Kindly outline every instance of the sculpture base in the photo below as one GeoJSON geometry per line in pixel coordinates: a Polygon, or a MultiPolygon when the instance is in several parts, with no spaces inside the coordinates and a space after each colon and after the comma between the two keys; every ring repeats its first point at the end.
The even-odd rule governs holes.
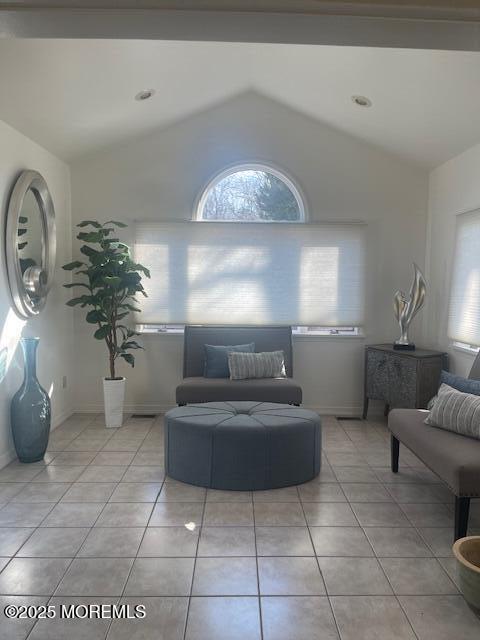
{"type": "Polygon", "coordinates": [[[414,351],[416,348],[414,343],[403,344],[395,343],[393,345],[393,349],[395,350],[408,351],[414,351]]]}

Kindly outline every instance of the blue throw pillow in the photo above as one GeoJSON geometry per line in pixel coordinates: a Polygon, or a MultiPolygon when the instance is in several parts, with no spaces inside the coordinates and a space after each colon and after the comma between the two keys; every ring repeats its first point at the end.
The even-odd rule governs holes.
{"type": "MultiPolygon", "coordinates": [[[[460,392],[480,396],[480,380],[468,379],[442,370],[441,373],[439,386],[445,384],[460,392]]],[[[426,408],[430,411],[432,410],[438,396],[436,394],[429,402],[426,408]]]]}
{"type": "Polygon", "coordinates": [[[469,379],[450,373],[446,371],[441,371],[440,384],[446,384],[460,392],[475,395],[480,395],[480,380],[469,379]]]}
{"type": "Polygon", "coordinates": [[[205,351],[205,358],[204,377],[211,378],[230,378],[230,373],[228,363],[228,353],[233,352],[242,352],[253,353],[255,350],[255,343],[248,343],[250,344],[236,345],[204,345],[205,351]]]}

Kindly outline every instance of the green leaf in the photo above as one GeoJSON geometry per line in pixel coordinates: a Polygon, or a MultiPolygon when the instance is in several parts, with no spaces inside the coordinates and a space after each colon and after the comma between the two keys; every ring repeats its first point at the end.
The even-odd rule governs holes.
{"type": "Polygon", "coordinates": [[[69,283],[67,284],[63,284],[64,288],[83,287],[89,289],[88,285],[84,283],[69,283]]]}
{"type": "Polygon", "coordinates": [[[129,312],[123,312],[125,313],[118,314],[116,317],[117,320],[119,320],[129,315],[129,312]]]}
{"type": "Polygon", "coordinates": [[[63,266],[62,268],[65,270],[70,271],[74,269],[76,269],[82,266],[84,266],[85,263],[78,261],[74,261],[63,266]]]}
{"type": "Polygon", "coordinates": [[[122,281],[121,277],[115,276],[105,276],[104,278],[103,276],[103,281],[109,286],[115,287],[119,287],[121,285],[122,281]]]}
{"type": "Polygon", "coordinates": [[[77,227],[82,228],[89,226],[93,226],[95,228],[99,229],[103,226],[98,221],[92,220],[86,220],[82,221],[76,225],[77,227]]]}
{"type": "Polygon", "coordinates": [[[129,342],[124,342],[122,345],[122,349],[143,349],[145,348],[137,343],[138,342],[132,341],[127,341],[129,342]]]}
{"type": "Polygon", "coordinates": [[[77,234],[77,239],[78,239],[85,242],[92,243],[101,243],[103,239],[103,234],[99,231],[95,232],[81,232],[77,234]]]}
{"type": "Polygon", "coordinates": [[[104,322],[108,319],[106,317],[101,311],[97,310],[92,310],[87,313],[86,318],[87,323],[96,324],[100,322],[104,322]]]}
{"type": "Polygon", "coordinates": [[[142,310],[130,304],[126,303],[124,304],[119,305],[119,307],[127,309],[133,312],[140,313],[141,311],[142,310]]]}
{"type": "Polygon", "coordinates": [[[131,268],[137,270],[135,271],[140,271],[144,273],[144,275],[148,278],[152,277],[151,276],[150,270],[138,263],[132,263],[131,268]]]}
{"type": "Polygon", "coordinates": [[[101,228],[102,225],[96,221],[89,220],[85,220],[77,224],[77,228],[78,227],[82,228],[88,226],[92,226],[96,228],[101,228]]]}
{"type": "Polygon", "coordinates": [[[134,357],[132,354],[124,353],[120,354],[120,356],[129,364],[133,367],[134,367],[135,358],[134,357]]]}
{"type": "Polygon", "coordinates": [[[21,272],[23,275],[27,269],[32,266],[35,266],[36,264],[35,260],[34,260],[30,258],[20,258],[19,260],[21,272]]]}
{"type": "Polygon", "coordinates": [[[110,220],[105,223],[106,224],[111,224],[115,225],[120,228],[126,228],[128,225],[122,222],[117,221],[113,220],[110,220]]]}
{"type": "Polygon", "coordinates": [[[94,336],[97,340],[102,340],[106,338],[106,337],[109,333],[110,329],[109,325],[102,325],[100,328],[95,331],[94,336]]]}
{"type": "Polygon", "coordinates": [[[91,301],[91,296],[88,296],[84,295],[82,296],[70,299],[66,304],[72,307],[80,304],[83,306],[90,303],[91,301]]]}
{"type": "Polygon", "coordinates": [[[95,256],[101,256],[103,259],[103,252],[100,252],[92,248],[85,245],[84,245],[80,248],[80,252],[87,256],[91,258],[95,256]]]}

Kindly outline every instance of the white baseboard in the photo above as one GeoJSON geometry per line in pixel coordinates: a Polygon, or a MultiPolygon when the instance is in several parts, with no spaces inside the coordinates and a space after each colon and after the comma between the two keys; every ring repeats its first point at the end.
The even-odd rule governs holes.
{"type": "MultiPolygon", "coordinates": [[[[129,414],[137,413],[142,414],[161,414],[165,413],[176,406],[174,403],[169,405],[152,403],[153,404],[124,404],[124,413],[129,414]]],[[[104,408],[103,403],[95,404],[88,404],[75,407],[74,413],[101,414],[104,412],[104,408]]]]}
{"type": "Polygon", "coordinates": [[[57,415],[52,417],[51,430],[54,430],[61,424],[71,416],[75,413],[74,408],[70,408],[57,415]]]}
{"type": "Polygon", "coordinates": [[[362,414],[363,408],[359,406],[358,407],[344,406],[317,406],[315,407],[307,405],[302,405],[302,408],[309,409],[316,412],[321,415],[329,416],[342,417],[361,418],[362,414]]]}
{"type": "Polygon", "coordinates": [[[0,454],[0,469],[7,465],[8,464],[13,460],[16,458],[16,454],[14,450],[15,449],[10,449],[0,454]]]}

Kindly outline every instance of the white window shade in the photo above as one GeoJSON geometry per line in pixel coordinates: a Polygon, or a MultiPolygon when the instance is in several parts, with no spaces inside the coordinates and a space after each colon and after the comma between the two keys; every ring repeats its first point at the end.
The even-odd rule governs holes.
{"type": "Polygon", "coordinates": [[[362,326],[364,321],[365,277],[365,224],[266,224],[193,222],[189,223],[136,223],[135,258],[151,270],[151,279],[143,282],[149,297],[141,300],[142,312],[138,319],[140,323],[257,325],[266,324],[291,324],[333,326],[362,326]]]}
{"type": "Polygon", "coordinates": [[[480,345],[480,210],[458,216],[455,253],[450,301],[448,336],[453,340],[471,345],[480,345]]]}

